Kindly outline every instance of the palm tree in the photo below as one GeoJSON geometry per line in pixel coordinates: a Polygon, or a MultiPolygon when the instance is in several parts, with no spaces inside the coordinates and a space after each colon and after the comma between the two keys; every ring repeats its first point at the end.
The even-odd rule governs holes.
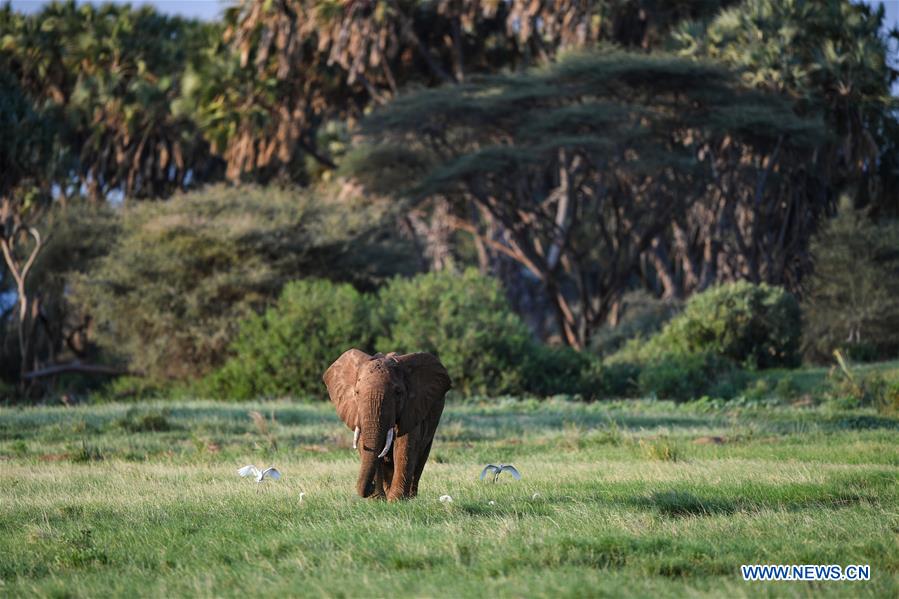
{"type": "Polygon", "coordinates": [[[150,8],[134,9],[109,4],[99,7],[53,2],[37,15],[25,16],[13,13],[8,6],[0,11],[0,31],[4,31],[0,60],[37,105],[60,114],[65,125],[61,128],[60,143],[73,151],[66,171],[56,182],[64,191],[74,185],[97,200],[116,190],[128,197],[162,197],[185,185],[188,176],[206,168],[210,160],[208,150],[191,118],[178,101],[184,65],[212,26],[160,15],[150,8]]]}

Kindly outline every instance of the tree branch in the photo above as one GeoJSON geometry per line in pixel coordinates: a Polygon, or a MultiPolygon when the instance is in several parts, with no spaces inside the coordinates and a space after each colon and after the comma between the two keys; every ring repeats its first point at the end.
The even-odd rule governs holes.
{"type": "Polygon", "coordinates": [[[49,366],[42,369],[29,372],[22,374],[23,378],[30,380],[60,374],[72,372],[113,376],[119,376],[128,375],[139,376],[134,373],[109,366],[99,365],[83,364],[78,360],[68,363],[49,366]]]}

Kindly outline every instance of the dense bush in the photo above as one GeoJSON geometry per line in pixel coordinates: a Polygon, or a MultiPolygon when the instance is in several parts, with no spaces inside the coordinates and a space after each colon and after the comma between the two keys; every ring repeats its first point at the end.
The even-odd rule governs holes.
{"type": "Polygon", "coordinates": [[[635,397],[639,395],[638,388],[638,379],[642,370],[641,365],[634,362],[621,362],[602,363],[599,370],[598,395],[605,398],[620,398],[635,397]]]}
{"type": "Polygon", "coordinates": [[[277,303],[261,315],[243,319],[236,339],[229,345],[227,362],[196,385],[195,391],[200,395],[236,399],[263,397],[325,395],[320,376],[339,354],[352,346],[374,353],[429,351],[435,353],[447,367],[455,389],[464,394],[579,394],[591,397],[600,388],[595,359],[567,348],[551,348],[535,342],[519,317],[512,312],[498,283],[471,270],[459,275],[446,272],[421,275],[414,278],[393,280],[376,294],[362,294],[347,284],[336,284],[323,280],[304,280],[288,284],[277,303]]]}
{"type": "Polygon", "coordinates": [[[395,279],[382,289],[378,296],[376,319],[379,333],[376,346],[382,352],[398,352],[429,351],[438,356],[447,368],[456,389],[466,394],[477,393],[499,394],[520,392],[526,387],[522,367],[534,345],[527,327],[511,309],[498,282],[470,269],[459,275],[447,272],[425,274],[411,279],[395,279]]]}
{"type": "Polygon", "coordinates": [[[391,244],[387,234],[378,239],[377,245],[370,243],[375,235],[385,230],[385,211],[379,205],[332,201],[313,196],[313,192],[289,189],[216,186],[200,192],[179,195],[166,202],[137,204],[122,210],[121,232],[114,247],[75,287],[77,299],[95,318],[99,342],[108,352],[118,354],[131,368],[159,381],[188,379],[206,374],[219,365],[241,319],[246,318],[274,300],[287,281],[303,276],[319,276],[371,286],[408,266],[407,253],[391,244]]]}
{"type": "Polygon", "coordinates": [[[695,295],[688,301],[682,313],[671,319],[658,333],[646,340],[637,337],[628,342],[617,352],[606,359],[603,365],[602,387],[605,394],[616,396],[650,395],[679,400],[685,400],[706,395],[725,398],[734,397],[743,391],[747,378],[741,368],[753,369],[780,366],[797,366],[799,362],[800,316],[797,302],[790,294],[777,287],[739,282],[716,287],[695,295]]]}
{"type": "Polygon", "coordinates": [[[579,395],[588,399],[602,394],[602,373],[598,359],[585,352],[578,352],[568,347],[551,347],[534,342],[530,346],[522,364],[522,383],[525,391],[541,396],[560,394],[579,395]]]}
{"type": "Polygon", "coordinates": [[[579,394],[586,397],[594,396],[599,390],[600,378],[597,361],[590,354],[577,352],[567,347],[549,347],[534,340],[526,325],[511,309],[498,280],[480,275],[474,268],[460,274],[445,272],[420,275],[411,279],[395,279],[379,292],[376,313],[379,351],[430,351],[438,355],[446,366],[457,390],[465,394],[483,393],[493,395],[505,393],[530,393],[542,396],[556,394],[579,394]]]}
{"type": "Polygon", "coordinates": [[[782,289],[764,284],[756,285],[746,282],[737,282],[715,287],[691,297],[683,312],[668,322],[660,332],[644,343],[638,342],[628,344],[612,358],[612,362],[631,361],[647,363],[671,356],[708,353],[748,368],[798,367],[801,330],[800,310],[796,298],[782,289]]]}
{"type": "Polygon", "coordinates": [[[220,398],[245,399],[264,397],[322,395],[324,389],[321,380],[322,373],[335,358],[350,347],[369,348],[372,344],[369,311],[369,300],[348,284],[335,284],[325,280],[306,280],[289,283],[284,289],[276,305],[266,310],[264,314],[252,316],[242,322],[238,335],[230,347],[231,356],[224,366],[204,379],[197,388],[201,395],[220,398]]]}
{"type": "Polygon", "coordinates": [[[642,367],[637,378],[637,387],[639,395],[684,401],[710,395],[717,397],[730,398],[737,394],[741,385],[734,379],[738,371],[731,362],[710,352],[673,354],[642,367]]]}

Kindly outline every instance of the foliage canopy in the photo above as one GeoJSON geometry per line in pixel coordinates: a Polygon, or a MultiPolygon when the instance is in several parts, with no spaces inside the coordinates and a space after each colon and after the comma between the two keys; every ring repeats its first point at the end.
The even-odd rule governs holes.
{"type": "Polygon", "coordinates": [[[613,305],[630,285],[650,248],[660,252],[675,237],[696,237],[701,229],[719,245],[716,249],[684,247],[696,284],[704,287],[721,277],[782,281],[799,279],[792,251],[806,242],[807,234],[801,223],[814,220],[828,206],[802,174],[801,162],[825,134],[818,120],[798,118],[783,97],[743,88],[732,73],[716,64],[667,56],[614,52],[568,54],[549,66],[511,75],[480,78],[464,84],[403,95],[365,120],[362,127],[373,144],[359,149],[347,168],[373,191],[403,190],[412,203],[448,197],[455,201],[454,225],[472,234],[487,250],[515,261],[537,278],[557,316],[558,328],[567,344],[582,349],[607,317],[613,305]],[[767,225],[774,212],[794,210],[786,201],[798,203],[807,212],[781,235],[767,225]],[[404,156],[413,168],[387,172],[377,167],[404,156]]]}
{"type": "Polygon", "coordinates": [[[134,369],[162,380],[193,378],[220,364],[238,322],[276,298],[287,281],[303,275],[344,279],[365,287],[410,266],[406,254],[378,237],[385,207],[321,200],[302,190],[220,187],[179,195],[164,203],[141,204],[123,210],[122,233],[113,250],[77,283],[77,299],[98,321],[98,341],[111,353],[123,355],[134,369]],[[380,241],[376,248],[371,245],[373,237],[380,241]],[[356,268],[363,260],[368,268],[356,268]],[[380,253],[382,260],[370,259],[380,253]]]}
{"type": "Polygon", "coordinates": [[[815,270],[808,282],[808,290],[804,305],[804,344],[807,355],[818,361],[831,361],[833,350],[847,348],[852,357],[872,359],[894,356],[899,347],[899,224],[889,221],[871,222],[866,215],[846,208],[822,230],[813,242],[812,251],[815,258],[815,270]]]}

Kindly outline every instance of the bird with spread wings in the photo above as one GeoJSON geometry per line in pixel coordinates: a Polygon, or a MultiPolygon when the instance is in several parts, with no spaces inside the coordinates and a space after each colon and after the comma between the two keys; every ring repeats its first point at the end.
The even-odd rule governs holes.
{"type": "Polygon", "coordinates": [[[267,476],[275,480],[279,480],[281,478],[281,474],[276,468],[272,467],[260,471],[255,465],[248,465],[241,468],[237,471],[240,476],[245,478],[249,476],[254,476],[257,483],[261,483],[267,476]]]}
{"type": "Polygon", "coordinates": [[[483,470],[480,476],[480,480],[484,480],[488,472],[493,472],[493,482],[496,483],[500,475],[504,472],[509,472],[515,480],[520,480],[521,476],[517,469],[512,464],[488,464],[483,470]]]}

